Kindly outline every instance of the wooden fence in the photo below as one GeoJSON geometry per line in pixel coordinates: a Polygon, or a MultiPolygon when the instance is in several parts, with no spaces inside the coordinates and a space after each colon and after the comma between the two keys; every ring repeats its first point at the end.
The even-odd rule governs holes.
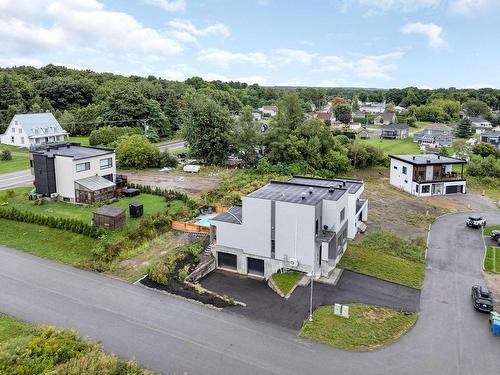
{"type": "Polygon", "coordinates": [[[179,221],[172,221],[172,229],[181,231],[186,232],[200,233],[204,233],[209,234],[210,232],[210,228],[205,226],[199,225],[198,224],[179,221]]]}

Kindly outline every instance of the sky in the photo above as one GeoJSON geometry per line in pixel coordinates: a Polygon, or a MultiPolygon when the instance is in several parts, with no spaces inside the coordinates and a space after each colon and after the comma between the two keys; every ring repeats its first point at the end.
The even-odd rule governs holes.
{"type": "Polygon", "coordinates": [[[208,80],[239,81],[264,85],[385,88],[415,86],[423,88],[457,87],[461,88],[500,87],[500,0],[0,0],[0,63],[2,67],[24,65],[42,66],[51,63],[73,68],[140,76],[152,75],[166,79],[180,80],[199,75],[208,80]]]}

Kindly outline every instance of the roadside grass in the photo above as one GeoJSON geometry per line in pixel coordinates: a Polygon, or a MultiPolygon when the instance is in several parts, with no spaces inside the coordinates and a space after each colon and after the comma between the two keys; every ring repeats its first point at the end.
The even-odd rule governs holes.
{"type": "Polygon", "coordinates": [[[126,362],[113,355],[103,352],[99,345],[80,338],[76,331],[45,326],[35,326],[6,315],[0,314],[0,374],[66,374],[70,375],[81,374],[102,374],[115,375],[119,374],[138,375],[153,375],[154,373],[140,368],[135,362],[126,362]]]}
{"type": "MultiPolygon", "coordinates": [[[[468,189],[472,190],[481,194],[485,193],[484,194],[495,202],[500,201],[500,178],[494,178],[490,177],[488,178],[484,178],[472,176],[467,176],[467,185],[468,189]]],[[[500,163],[500,158],[498,162],[500,163]]]]}
{"type": "Polygon", "coordinates": [[[372,139],[360,140],[361,143],[374,146],[382,150],[382,151],[386,156],[390,154],[419,154],[420,152],[419,146],[414,142],[411,136],[401,140],[381,139],[372,139]]]}
{"type": "Polygon", "coordinates": [[[33,255],[57,261],[74,266],[79,267],[92,259],[92,251],[97,244],[96,240],[86,236],[77,234],[67,231],[39,225],[0,219],[0,225],[1,231],[0,240],[0,244],[27,252],[33,255]]]}
{"type": "Polygon", "coordinates": [[[271,276],[276,285],[285,296],[289,293],[296,284],[300,281],[303,276],[303,274],[299,272],[293,271],[282,273],[276,273],[271,276]]]}
{"type": "Polygon", "coordinates": [[[485,271],[496,273],[500,273],[500,247],[488,246],[487,248],[485,257],[484,262],[484,267],[485,271]]]}
{"type": "Polygon", "coordinates": [[[83,146],[88,146],[89,144],[89,137],[87,136],[70,136],[69,139],[70,142],[79,143],[83,146]]]}
{"type": "Polygon", "coordinates": [[[0,174],[13,172],[28,169],[30,168],[28,154],[25,154],[16,152],[12,152],[12,160],[5,161],[0,159],[0,174]]]}
{"type": "Polygon", "coordinates": [[[300,336],[326,344],[336,348],[353,351],[368,351],[376,349],[393,342],[409,331],[417,321],[417,313],[407,314],[387,308],[360,304],[351,304],[349,307],[349,319],[334,315],[333,306],[329,306],[319,307],[314,313],[312,322],[306,321],[300,332],[300,336]]]}
{"type": "Polygon", "coordinates": [[[420,289],[422,287],[425,270],[424,258],[425,256],[425,242],[421,239],[414,240],[400,237],[391,232],[378,231],[369,233],[362,242],[353,242],[349,243],[348,248],[338,265],[341,268],[349,269],[353,271],[411,287],[420,289]]]}
{"type": "Polygon", "coordinates": [[[485,236],[489,236],[493,230],[500,230],[500,224],[496,224],[498,225],[489,226],[485,228],[483,233],[485,236]]]}

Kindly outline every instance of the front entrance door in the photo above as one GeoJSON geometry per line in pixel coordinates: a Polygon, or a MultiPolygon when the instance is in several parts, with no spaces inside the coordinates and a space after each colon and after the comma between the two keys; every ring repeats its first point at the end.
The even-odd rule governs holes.
{"type": "Polygon", "coordinates": [[[432,187],[432,195],[442,195],[443,193],[443,184],[433,184],[432,187]]]}

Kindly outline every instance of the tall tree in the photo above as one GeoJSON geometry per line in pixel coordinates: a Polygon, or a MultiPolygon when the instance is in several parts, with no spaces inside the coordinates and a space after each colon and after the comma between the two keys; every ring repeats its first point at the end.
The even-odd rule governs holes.
{"type": "Polygon", "coordinates": [[[197,95],[192,99],[189,117],[183,130],[184,136],[190,147],[193,156],[210,164],[220,164],[231,154],[231,140],[233,139],[234,121],[228,109],[222,107],[212,99],[202,95],[197,95]]]}
{"type": "Polygon", "coordinates": [[[258,162],[259,156],[257,149],[260,143],[260,136],[256,129],[256,125],[254,121],[252,111],[253,113],[252,107],[248,106],[245,106],[240,113],[238,124],[234,133],[234,141],[232,142],[238,153],[238,157],[241,159],[244,166],[253,166],[258,162]]]}
{"type": "Polygon", "coordinates": [[[334,114],[337,120],[341,122],[345,125],[349,124],[352,118],[352,111],[351,107],[347,104],[343,103],[341,103],[334,106],[333,109],[334,114]]]}
{"type": "Polygon", "coordinates": [[[455,133],[456,137],[461,138],[468,138],[472,136],[474,132],[471,121],[467,118],[463,118],[459,123],[456,128],[455,133]]]}
{"type": "Polygon", "coordinates": [[[469,100],[464,104],[464,108],[467,114],[467,115],[472,117],[477,116],[484,115],[490,111],[490,110],[487,104],[479,100],[469,100]]]}

